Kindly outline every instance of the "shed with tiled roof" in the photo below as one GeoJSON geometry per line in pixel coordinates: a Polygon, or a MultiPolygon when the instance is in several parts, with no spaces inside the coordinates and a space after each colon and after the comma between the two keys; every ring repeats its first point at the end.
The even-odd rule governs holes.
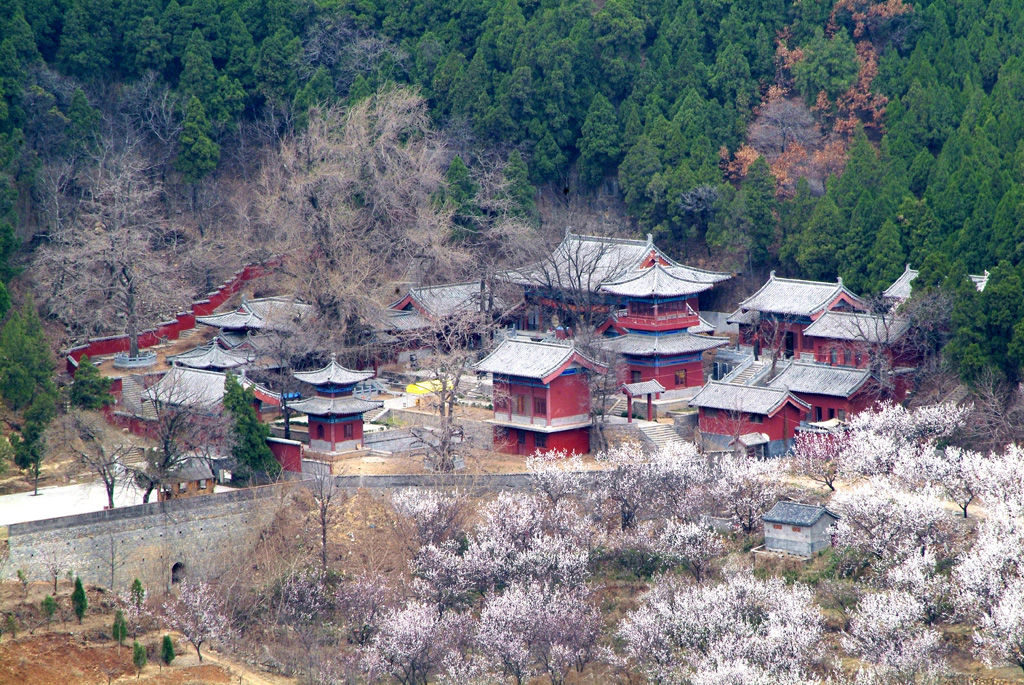
{"type": "Polygon", "coordinates": [[[840,517],[825,507],[788,501],[778,501],[763,517],[765,536],[765,548],[770,551],[776,551],[808,557],[831,545],[831,529],[840,517]]]}

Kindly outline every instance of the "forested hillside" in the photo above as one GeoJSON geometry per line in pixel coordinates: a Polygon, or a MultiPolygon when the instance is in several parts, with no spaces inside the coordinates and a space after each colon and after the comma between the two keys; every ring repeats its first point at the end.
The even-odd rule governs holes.
{"type": "MultiPolygon", "coordinates": [[[[60,254],[96,254],[96,247],[68,237],[84,227],[112,226],[105,197],[125,197],[129,187],[138,201],[119,215],[163,213],[161,231],[144,237],[138,254],[156,250],[176,264],[174,298],[197,293],[244,257],[269,251],[267,213],[254,216],[240,199],[265,191],[265,153],[309,127],[310,106],[348,106],[392,84],[417,87],[426,100],[431,121],[423,129],[454,142],[441,156],[446,175],[423,193],[445,210],[453,249],[499,211],[534,221],[533,187],[555,194],[618,193],[630,218],[623,230],[657,233],[657,239],[681,256],[706,245],[718,266],[757,271],[779,268],[788,275],[827,279],[841,275],[854,290],[876,294],[901,273],[906,261],[924,269],[919,285],[942,285],[959,294],[951,302],[954,345],[949,352],[965,379],[993,365],[1014,380],[1024,359],[1024,6],[1019,1],[903,2],[901,0],[4,0],[0,9],[0,257],[3,280],[56,245],[60,254]],[[989,288],[980,297],[962,286],[963,274],[991,270],[989,288]],[[503,199],[496,205],[486,182],[503,168],[503,199]],[[109,161],[131,147],[132,163],[109,161]],[[28,257],[11,259],[21,243],[28,257]]],[[[88,327],[59,303],[67,289],[66,278],[37,281],[37,301],[76,334],[126,326],[124,315],[88,327]]],[[[48,273],[75,273],[49,250],[48,273]]],[[[474,245],[487,250],[502,236],[497,234],[474,245]]]]}

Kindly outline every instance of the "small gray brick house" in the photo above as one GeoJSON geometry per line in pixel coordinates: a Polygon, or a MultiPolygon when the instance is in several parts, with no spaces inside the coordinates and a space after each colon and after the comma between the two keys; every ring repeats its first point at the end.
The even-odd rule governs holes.
{"type": "Polygon", "coordinates": [[[840,517],[824,507],[780,500],[763,517],[765,537],[765,548],[770,551],[778,551],[803,556],[811,556],[818,551],[831,545],[831,528],[840,517]]]}

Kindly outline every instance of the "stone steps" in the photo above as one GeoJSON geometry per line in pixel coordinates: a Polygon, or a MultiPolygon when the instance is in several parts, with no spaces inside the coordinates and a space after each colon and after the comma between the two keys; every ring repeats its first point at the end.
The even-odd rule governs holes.
{"type": "Polygon", "coordinates": [[[655,448],[660,449],[673,445],[685,442],[678,434],[673,427],[665,424],[643,423],[637,425],[644,436],[655,448]]]}

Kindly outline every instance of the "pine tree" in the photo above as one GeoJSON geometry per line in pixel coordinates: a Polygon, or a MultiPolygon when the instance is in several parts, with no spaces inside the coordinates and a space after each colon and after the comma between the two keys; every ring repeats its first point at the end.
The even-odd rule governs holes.
{"type": "Polygon", "coordinates": [[[796,255],[796,261],[806,278],[822,280],[834,279],[839,269],[838,253],[841,246],[837,233],[837,227],[844,225],[842,214],[829,194],[821,198],[813,211],[801,238],[796,255]]]}
{"type": "Polygon", "coordinates": [[[254,397],[251,389],[245,389],[232,374],[228,374],[225,381],[224,405],[233,418],[233,439],[232,454],[237,464],[236,468],[243,478],[249,478],[262,474],[271,477],[278,475],[280,467],[265,440],[271,435],[267,425],[259,421],[253,406],[254,397]]]}
{"type": "Polygon", "coordinates": [[[741,183],[740,193],[745,196],[746,213],[749,218],[751,230],[751,258],[754,264],[763,264],[768,260],[770,251],[777,238],[777,228],[775,189],[775,180],[770,171],[767,162],[763,157],[759,157],[750,167],[746,176],[741,183]]]}
{"type": "Polygon", "coordinates": [[[51,395],[55,392],[52,377],[54,369],[54,364],[40,320],[32,302],[28,300],[20,311],[11,316],[0,332],[0,393],[13,409],[20,409],[30,404],[40,393],[51,395]]]}
{"type": "Polygon", "coordinates": [[[179,88],[186,99],[196,97],[208,106],[212,95],[216,90],[217,73],[213,61],[211,48],[208,42],[199,29],[194,29],[189,36],[182,59],[183,68],[179,81],[179,88]]]}
{"type": "Polygon", "coordinates": [[[579,168],[580,177],[584,184],[591,187],[597,186],[602,179],[607,168],[617,163],[620,152],[619,144],[620,136],[619,126],[614,108],[602,94],[596,94],[592,101],[581,131],[581,137],[578,144],[580,149],[579,168]]]}
{"type": "Polygon", "coordinates": [[[69,399],[73,406],[86,409],[96,410],[113,403],[114,399],[110,392],[112,380],[102,375],[86,354],[80,360],[74,376],[74,382],[70,388],[69,399]]]}
{"type": "Polygon", "coordinates": [[[137,679],[141,673],[141,670],[146,666],[148,659],[146,648],[137,641],[133,642],[133,651],[132,660],[137,672],[137,679]]]}
{"type": "Polygon", "coordinates": [[[454,211],[453,223],[455,224],[454,238],[459,239],[465,237],[474,229],[475,223],[481,212],[475,202],[478,186],[473,180],[469,170],[459,155],[455,155],[451,162],[445,175],[446,187],[443,193],[443,201],[448,203],[454,211]]]}
{"type": "Polygon", "coordinates": [[[528,168],[519,151],[513,148],[506,162],[503,172],[507,186],[506,194],[511,204],[510,213],[520,216],[535,223],[538,218],[537,210],[535,201],[536,189],[530,182],[528,168]]]}
{"type": "Polygon", "coordinates": [[[88,607],[88,601],[87,596],[80,578],[76,576],[75,585],[71,598],[74,612],[80,624],[81,624],[88,607]]]}
{"type": "Polygon", "coordinates": [[[41,609],[46,621],[47,625],[49,625],[57,609],[57,604],[54,598],[49,594],[41,601],[41,609]]]}
{"type": "Polygon", "coordinates": [[[872,256],[867,269],[867,275],[868,291],[873,292],[881,292],[901,274],[905,265],[905,254],[900,243],[899,231],[895,223],[891,220],[887,220],[879,230],[872,249],[872,256]]]}
{"type": "Polygon", "coordinates": [[[112,627],[112,636],[118,644],[118,645],[122,647],[127,637],[127,626],[124,615],[122,610],[118,609],[116,612],[112,627]]]}
{"type": "Polygon", "coordinates": [[[165,635],[162,640],[161,660],[164,664],[169,666],[173,661],[176,656],[173,641],[170,635],[165,635]]]}
{"type": "Polygon", "coordinates": [[[182,173],[184,182],[195,185],[215,169],[219,161],[220,146],[211,139],[212,130],[204,108],[199,99],[193,95],[188,102],[182,129],[179,140],[180,148],[174,167],[182,173]]]}

